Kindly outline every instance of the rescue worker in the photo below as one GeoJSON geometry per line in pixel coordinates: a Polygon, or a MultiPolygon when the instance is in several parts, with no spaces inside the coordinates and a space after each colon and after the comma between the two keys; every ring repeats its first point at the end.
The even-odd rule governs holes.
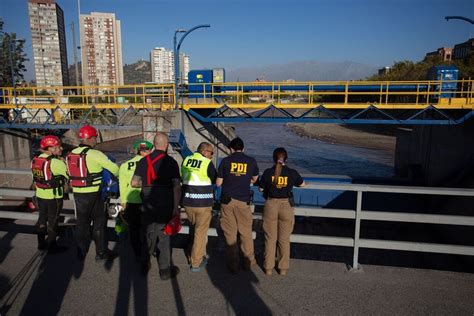
{"type": "Polygon", "coordinates": [[[294,222],[294,202],[292,190],[294,186],[301,187],[305,186],[305,182],[301,176],[297,171],[286,166],[286,161],[288,157],[286,149],[280,147],[274,150],[273,155],[274,166],[265,170],[260,180],[259,189],[263,194],[266,200],[264,208],[263,219],[263,227],[265,238],[264,270],[266,275],[271,275],[276,262],[277,267],[280,275],[286,275],[289,269],[290,253],[290,237],[293,230],[294,222]]]}
{"type": "Polygon", "coordinates": [[[132,181],[131,186],[137,188],[141,187],[142,209],[142,229],[145,235],[146,245],[143,252],[142,271],[146,274],[150,268],[150,259],[151,255],[157,256],[160,277],[163,281],[174,277],[179,273],[179,269],[171,264],[171,255],[170,236],[164,232],[164,228],[169,221],[180,212],[179,205],[181,194],[181,182],[178,163],[171,156],[167,155],[167,150],[169,145],[168,136],[162,132],[158,132],[154,139],[154,144],[155,150],[150,154],[144,158],[138,161],[132,181]]]}
{"type": "Polygon", "coordinates": [[[206,249],[207,239],[207,232],[209,228],[212,216],[212,207],[214,203],[213,187],[216,177],[216,170],[212,161],[213,151],[213,147],[210,143],[202,142],[198,147],[196,152],[192,155],[185,158],[181,166],[182,183],[183,185],[182,189],[183,193],[181,205],[185,207],[186,214],[193,228],[194,233],[190,259],[190,268],[192,272],[198,272],[207,265],[206,249]]]}
{"type": "Polygon", "coordinates": [[[252,228],[253,218],[250,206],[251,200],[250,185],[257,181],[259,172],[256,160],[244,154],[244,144],[241,138],[235,138],[230,142],[229,147],[231,151],[231,155],[223,159],[218,169],[218,173],[216,183],[217,186],[222,186],[221,199],[221,216],[220,221],[227,245],[228,263],[229,270],[234,274],[238,272],[239,264],[239,249],[237,243],[237,236],[240,236],[240,248],[244,258],[243,265],[244,269],[249,269],[256,264],[254,253],[254,248],[252,236],[252,228]]]}
{"type": "Polygon", "coordinates": [[[102,170],[106,169],[111,172],[114,176],[118,176],[119,167],[109,159],[105,154],[98,150],[93,149],[97,144],[97,131],[93,126],[85,125],[79,129],[78,136],[82,143],[67,156],[67,162],[68,172],[70,176],[70,184],[73,190],[76,207],[77,222],[76,226],[77,254],[79,261],[84,260],[87,253],[91,237],[91,231],[90,227],[92,221],[92,239],[94,240],[96,248],[96,261],[101,260],[111,260],[118,255],[107,248],[107,242],[105,234],[107,222],[107,217],[103,199],[100,190],[102,179],[102,170]]]}
{"type": "Polygon", "coordinates": [[[142,201],[140,194],[140,189],[131,187],[131,183],[138,161],[152,152],[153,146],[151,142],[144,140],[138,140],[133,144],[133,148],[136,154],[133,158],[125,162],[120,166],[119,175],[120,195],[125,219],[128,224],[130,242],[137,260],[141,258],[141,239],[140,234],[141,216],[141,212],[140,208],[142,201]]]}
{"type": "Polygon", "coordinates": [[[66,248],[58,246],[56,239],[58,231],[58,221],[63,205],[64,185],[68,177],[66,165],[60,157],[62,153],[61,143],[58,137],[50,135],[42,137],[40,143],[41,153],[37,156],[33,158],[31,165],[33,179],[36,189],[36,200],[39,212],[38,220],[36,224],[37,228],[38,250],[47,250],[51,253],[58,252],[66,250],[66,248]]]}

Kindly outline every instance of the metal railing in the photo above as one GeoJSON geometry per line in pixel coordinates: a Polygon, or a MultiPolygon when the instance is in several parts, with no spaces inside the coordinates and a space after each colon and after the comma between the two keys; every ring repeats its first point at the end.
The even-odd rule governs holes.
{"type": "MultiPolygon", "coordinates": [[[[321,104],[330,109],[364,109],[371,105],[381,109],[416,109],[420,110],[432,105],[440,109],[474,109],[474,80],[464,80],[434,81],[424,80],[422,81],[333,81],[311,82],[243,82],[190,84],[181,88],[179,104],[185,109],[218,108],[225,104],[231,107],[261,109],[271,104],[280,108],[303,108],[309,109],[321,104]]],[[[101,109],[124,109],[131,106],[137,109],[159,109],[166,110],[173,109],[175,98],[174,84],[141,84],[139,85],[104,86],[17,87],[14,92],[13,87],[4,87],[0,96],[0,109],[11,109],[25,107],[29,109],[55,109],[59,107],[64,110],[72,109],[81,110],[88,109],[92,106],[101,109]]]]}
{"type": "MultiPolygon", "coordinates": [[[[372,185],[348,184],[333,183],[329,184],[320,183],[316,184],[311,183],[302,190],[331,190],[351,192],[356,192],[356,209],[336,209],[299,206],[295,208],[295,216],[318,217],[355,220],[355,228],[353,238],[313,235],[291,234],[291,242],[298,243],[353,247],[353,268],[358,269],[359,265],[359,248],[365,248],[395,250],[450,254],[474,256],[474,246],[429,243],[370,239],[360,238],[361,232],[361,221],[378,221],[393,222],[438,224],[460,226],[474,226],[474,216],[443,215],[420,213],[407,213],[362,210],[363,194],[368,192],[449,196],[455,196],[474,197],[474,189],[447,188],[419,187],[372,185]]],[[[34,191],[5,188],[0,188],[0,200],[5,196],[27,198],[34,196],[34,191]]],[[[12,212],[0,211],[0,218],[7,218],[31,220],[35,220],[37,215],[29,213],[12,212]]],[[[209,229],[209,236],[217,236],[216,229],[209,229]]],[[[185,227],[182,233],[187,233],[189,228],[185,227]]],[[[114,222],[110,220],[109,227],[113,226],[114,222]]],[[[254,214],[254,218],[261,218],[261,216],[254,214]]],[[[6,169],[0,169],[0,173],[4,173],[6,169]]],[[[68,219],[72,219],[71,215],[66,215],[68,219]]],[[[111,202],[118,203],[118,199],[111,202]]],[[[71,193],[69,198],[74,199],[71,193]]]]}

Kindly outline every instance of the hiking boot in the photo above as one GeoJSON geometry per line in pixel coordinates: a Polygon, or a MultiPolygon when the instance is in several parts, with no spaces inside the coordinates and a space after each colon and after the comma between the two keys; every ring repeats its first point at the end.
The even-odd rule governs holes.
{"type": "Polygon", "coordinates": [[[272,269],[268,269],[266,270],[265,271],[265,275],[267,276],[271,276],[272,274],[272,269]]]}
{"type": "Polygon", "coordinates": [[[174,278],[178,275],[180,271],[178,267],[176,266],[171,266],[170,268],[166,269],[160,269],[159,273],[160,275],[160,279],[163,280],[167,280],[173,278],[174,278]]]}
{"type": "Polygon", "coordinates": [[[286,276],[288,274],[288,270],[286,269],[280,269],[279,274],[282,276],[286,276]]]}
{"type": "Polygon", "coordinates": [[[115,251],[107,250],[106,251],[96,254],[95,259],[96,261],[111,260],[115,259],[118,255],[115,251]]]}

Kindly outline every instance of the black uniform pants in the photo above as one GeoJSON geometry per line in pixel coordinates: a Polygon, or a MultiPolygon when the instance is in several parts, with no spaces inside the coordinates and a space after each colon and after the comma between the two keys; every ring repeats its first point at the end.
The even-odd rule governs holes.
{"type": "Polygon", "coordinates": [[[96,253],[101,254],[107,250],[107,243],[105,234],[107,221],[106,212],[104,206],[104,201],[101,197],[100,192],[96,192],[92,193],[74,193],[74,197],[76,206],[77,217],[76,232],[76,239],[79,250],[86,254],[91,240],[91,221],[92,223],[92,239],[94,240],[96,247],[96,253]]]}
{"type": "Polygon", "coordinates": [[[146,259],[153,255],[157,257],[158,265],[160,270],[169,269],[171,264],[171,255],[170,236],[166,235],[163,230],[166,225],[165,223],[147,222],[149,223],[143,223],[143,228],[145,231],[146,245],[142,248],[144,248],[143,253],[146,259]]]}
{"type": "Polygon", "coordinates": [[[144,240],[144,235],[142,238],[141,221],[141,204],[127,202],[125,212],[125,219],[128,224],[130,241],[131,245],[136,257],[139,258],[141,254],[142,240],[144,240]]]}
{"type": "Polygon", "coordinates": [[[55,241],[57,236],[58,230],[58,221],[60,213],[63,208],[63,199],[48,199],[36,198],[39,212],[38,220],[36,224],[37,228],[37,231],[41,238],[44,238],[47,234],[47,242],[50,243],[55,241]]]}

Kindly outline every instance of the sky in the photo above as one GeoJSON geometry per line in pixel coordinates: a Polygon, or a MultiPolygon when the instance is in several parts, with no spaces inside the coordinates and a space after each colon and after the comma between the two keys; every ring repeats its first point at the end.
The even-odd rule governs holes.
{"type": "MultiPolygon", "coordinates": [[[[444,16],[463,16],[474,20],[474,0],[468,0],[263,0],[80,0],[80,13],[101,12],[114,13],[121,22],[123,62],[129,64],[141,59],[149,60],[149,52],[155,47],[173,48],[173,37],[175,29],[188,29],[201,24],[211,24],[210,28],[199,29],[189,34],[183,42],[181,51],[191,56],[191,69],[222,68],[229,70],[240,68],[248,68],[302,61],[334,62],[351,61],[379,67],[390,65],[397,61],[405,60],[420,61],[427,52],[443,47],[451,47],[474,36],[474,26],[462,20],[445,21],[444,16]]],[[[27,0],[0,0],[0,17],[4,22],[4,32],[16,32],[18,37],[26,39],[25,49],[30,60],[27,64],[28,71],[24,78],[30,80],[34,78],[27,4],[27,0]]],[[[66,25],[74,23],[76,27],[76,37],[79,44],[78,17],[78,0],[56,0],[64,12],[66,25]]],[[[68,63],[73,64],[72,33],[69,26],[67,31],[68,63]]]]}

